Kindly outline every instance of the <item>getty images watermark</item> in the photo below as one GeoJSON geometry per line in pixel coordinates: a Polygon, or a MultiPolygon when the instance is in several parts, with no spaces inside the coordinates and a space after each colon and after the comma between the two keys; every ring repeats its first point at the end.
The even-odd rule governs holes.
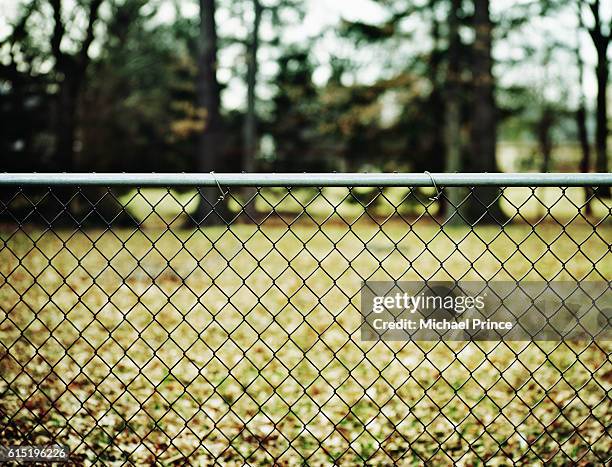
{"type": "Polygon", "coordinates": [[[366,341],[379,340],[399,341],[406,340],[423,341],[444,340],[519,341],[536,340],[540,341],[569,340],[612,340],[612,283],[608,281],[594,281],[574,282],[568,281],[540,282],[414,281],[368,281],[363,283],[361,291],[361,311],[362,315],[361,338],[366,341]]]}

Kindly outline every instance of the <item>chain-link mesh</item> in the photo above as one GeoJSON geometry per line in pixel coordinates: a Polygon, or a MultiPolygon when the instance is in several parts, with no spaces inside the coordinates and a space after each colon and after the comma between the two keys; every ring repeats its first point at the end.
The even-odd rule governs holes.
{"type": "Polygon", "coordinates": [[[75,464],[222,464],[433,463],[608,463],[612,451],[610,390],[612,382],[610,342],[365,342],[360,340],[359,291],[363,280],[611,280],[611,204],[598,187],[510,187],[419,188],[283,187],[135,188],[4,186],[0,197],[0,444],[68,444],[75,464]]]}

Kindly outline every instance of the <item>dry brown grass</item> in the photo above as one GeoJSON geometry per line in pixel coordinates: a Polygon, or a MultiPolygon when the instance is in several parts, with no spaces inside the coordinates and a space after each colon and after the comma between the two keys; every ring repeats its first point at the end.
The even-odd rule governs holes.
{"type": "Polygon", "coordinates": [[[606,427],[612,422],[609,394],[611,387],[610,343],[405,343],[363,342],[359,339],[358,293],[362,279],[574,279],[611,280],[612,264],[609,259],[610,225],[600,225],[596,231],[587,223],[574,221],[567,227],[546,221],[534,229],[519,223],[502,230],[486,226],[471,232],[462,228],[439,229],[431,223],[417,222],[413,227],[394,219],[381,228],[364,220],[351,227],[333,222],[318,231],[306,222],[287,227],[239,225],[226,229],[57,232],[32,231],[11,236],[0,250],[0,374],[0,441],[43,443],[52,436],[74,448],[84,462],[180,463],[209,464],[214,456],[226,463],[301,463],[324,464],[332,461],[382,464],[400,458],[406,463],[458,461],[472,466],[482,459],[503,463],[507,457],[533,462],[557,454],[558,463],[573,459],[595,460],[612,449],[606,427]]]}

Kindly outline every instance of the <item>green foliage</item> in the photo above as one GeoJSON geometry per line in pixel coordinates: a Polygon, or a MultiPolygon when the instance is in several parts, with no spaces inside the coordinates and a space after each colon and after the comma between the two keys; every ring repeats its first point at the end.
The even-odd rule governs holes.
{"type": "Polygon", "coordinates": [[[315,149],[319,136],[317,128],[317,116],[319,112],[316,86],[312,81],[313,66],[306,51],[297,49],[287,51],[279,60],[279,70],[276,78],[277,92],[273,100],[274,108],[274,114],[267,127],[267,131],[273,136],[275,145],[274,157],[269,163],[274,170],[282,171],[309,170],[320,168],[319,164],[325,164],[324,160],[318,158],[315,149]]]}
{"type": "Polygon", "coordinates": [[[140,14],[145,2],[141,0],[127,0],[115,13],[109,27],[105,52],[92,67],[82,108],[83,116],[83,150],[85,159],[95,161],[99,164],[98,170],[190,170],[194,154],[195,139],[203,127],[205,116],[195,108],[196,67],[182,28],[184,24],[177,23],[177,30],[163,25],[152,27],[147,17],[140,14]]]}
{"type": "MultiPolygon", "coordinates": [[[[306,17],[307,4],[290,0],[261,1],[263,9],[255,105],[258,169],[282,171],[373,170],[442,171],[445,167],[445,133],[449,94],[449,14],[454,4],[449,0],[401,1],[371,0],[381,13],[376,20],[348,14],[318,37],[286,40],[306,17]],[[375,71],[365,70],[372,60],[375,71]]],[[[199,16],[186,14],[185,3],[141,0],[104,0],[96,26],[87,72],[79,90],[74,137],[75,167],[80,170],[113,171],[195,171],[197,139],[207,124],[207,114],[196,107],[197,64],[199,16]],[[175,15],[168,15],[168,6],[175,8],[175,15]]],[[[58,67],[52,44],[54,21],[50,0],[22,0],[4,38],[0,38],[0,148],[5,170],[58,170],[55,150],[62,85],[71,74],[58,67]]],[[[572,71],[554,78],[530,83],[527,76],[495,83],[501,139],[537,141],[538,135],[549,134],[552,145],[576,139],[571,113],[574,97],[572,71]],[[550,81],[558,97],[543,96],[550,81]]],[[[223,21],[219,36],[222,103],[233,107],[222,109],[223,128],[222,147],[224,170],[242,171],[245,106],[239,103],[246,82],[245,61],[246,43],[252,20],[252,0],[232,1],[218,0],[217,9],[223,21]]],[[[472,157],[470,146],[474,92],[473,53],[473,1],[461,1],[457,13],[461,37],[455,53],[459,56],[459,111],[464,160],[472,157]]],[[[493,39],[515,46],[512,37],[534,27],[535,19],[556,18],[561,14],[576,14],[575,7],[559,0],[515,4],[495,10],[493,39]]],[[[565,37],[543,37],[542,44],[519,37],[518,53],[494,64],[497,79],[529,65],[545,71],[573,46],[565,37]],[[548,48],[557,54],[541,64],[538,57],[548,48]]],[[[64,1],[61,14],[66,33],[60,49],[68,57],[76,57],[85,31],[89,0],[64,1]]],[[[589,28],[593,20],[586,5],[582,12],[589,28]]]]}
{"type": "Polygon", "coordinates": [[[381,25],[373,25],[358,21],[349,21],[343,20],[340,27],[343,34],[353,38],[360,42],[372,42],[392,38],[396,32],[395,22],[388,22],[381,25]]]}

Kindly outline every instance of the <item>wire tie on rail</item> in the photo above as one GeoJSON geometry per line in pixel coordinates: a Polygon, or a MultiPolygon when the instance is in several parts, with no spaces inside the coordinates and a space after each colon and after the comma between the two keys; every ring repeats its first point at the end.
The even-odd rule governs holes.
{"type": "Polygon", "coordinates": [[[436,191],[436,195],[432,197],[429,198],[430,201],[438,201],[442,194],[442,193],[438,188],[434,178],[432,174],[428,171],[424,171],[424,173],[428,175],[430,178],[436,191]]]}
{"type": "Polygon", "coordinates": [[[220,201],[224,201],[226,193],[223,190],[213,170],[210,173],[212,176],[221,194],[220,195],[218,199],[220,201]]]}

